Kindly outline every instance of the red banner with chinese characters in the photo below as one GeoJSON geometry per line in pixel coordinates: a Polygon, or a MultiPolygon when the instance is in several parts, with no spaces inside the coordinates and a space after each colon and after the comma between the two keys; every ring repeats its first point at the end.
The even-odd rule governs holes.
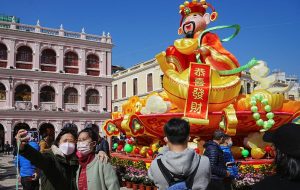
{"type": "Polygon", "coordinates": [[[186,100],[185,111],[185,115],[183,116],[189,119],[203,120],[207,120],[208,112],[208,104],[211,85],[210,77],[211,73],[211,69],[209,65],[202,64],[196,63],[191,63],[190,67],[189,80],[188,96],[186,100]]]}

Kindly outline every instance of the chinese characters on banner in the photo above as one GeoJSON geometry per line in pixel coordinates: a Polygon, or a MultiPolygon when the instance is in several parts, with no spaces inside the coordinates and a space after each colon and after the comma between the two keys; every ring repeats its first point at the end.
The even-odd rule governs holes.
{"type": "Polygon", "coordinates": [[[190,69],[189,82],[190,80],[188,91],[188,96],[186,101],[185,112],[185,117],[190,118],[207,120],[208,110],[208,103],[210,91],[211,84],[210,80],[211,70],[209,65],[202,64],[196,63],[191,63],[190,69]]]}

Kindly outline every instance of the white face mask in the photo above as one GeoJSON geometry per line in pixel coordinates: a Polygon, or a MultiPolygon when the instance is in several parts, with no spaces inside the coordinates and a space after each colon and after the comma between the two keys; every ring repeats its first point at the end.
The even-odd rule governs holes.
{"type": "Polygon", "coordinates": [[[90,146],[90,142],[84,141],[82,142],[78,142],[77,145],[77,150],[83,155],[87,155],[92,152],[92,150],[90,146]]]}
{"type": "Polygon", "coordinates": [[[67,143],[63,143],[59,145],[59,149],[61,150],[64,155],[69,155],[73,153],[75,149],[75,144],[73,143],[65,142],[67,143]]]}

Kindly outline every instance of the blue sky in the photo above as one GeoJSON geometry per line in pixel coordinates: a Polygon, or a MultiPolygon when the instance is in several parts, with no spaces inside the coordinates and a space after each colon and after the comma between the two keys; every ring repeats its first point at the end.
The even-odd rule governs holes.
{"type": "MultiPolygon", "coordinates": [[[[184,1],[178,0],[158,0],[144,1],[130,0],[126,1],[118,0],[87,0],[83,1],[73,0],[53,0],[49,1],[35,0],[2,0],[1,3],[0,13],[11,15],[15,15],[21,18],[21,23],[35,24],[38,18],[42,26],[57,28],[63,23],[65,30],[80,31],[84,26],[86,33],[97,34],[102,34],[102,31],[110,32],[113,38],[113,42],[115,46],[113,50],[113,64],[128,67],[152,58],[158,53],[165,50],[167,46],[173,44],[173,41],[179,37],[177,33],[180,17],[178,13],[178,7],[184,1]]],[[[236,56],[242,65],[253,57],[265,60],[272,69],[278,68],[290,74],[298,74],[300,69],[300,18],[299,14],[300,4],[300,0],[263,0],[259,1],[233,0],[210,0],[209,2],[214,5],[219,14],[218,20],[209,26],[222,25],[241,24],[241,32],[236,38],[223,45],[236,56]]],[[[220,32],[220,37],[227,33],[220,32]]]]}

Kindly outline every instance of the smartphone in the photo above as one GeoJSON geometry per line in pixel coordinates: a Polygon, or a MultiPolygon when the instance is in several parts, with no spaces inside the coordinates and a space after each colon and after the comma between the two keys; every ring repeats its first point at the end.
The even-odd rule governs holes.
{"type": "Polygon", "coordinates": [[[31,138],[28,140],[31,142],[37,142],[38,144],[39,140],[39,132],[37,131],[28,131],[27,133],[27,137],[31,138]]]}

